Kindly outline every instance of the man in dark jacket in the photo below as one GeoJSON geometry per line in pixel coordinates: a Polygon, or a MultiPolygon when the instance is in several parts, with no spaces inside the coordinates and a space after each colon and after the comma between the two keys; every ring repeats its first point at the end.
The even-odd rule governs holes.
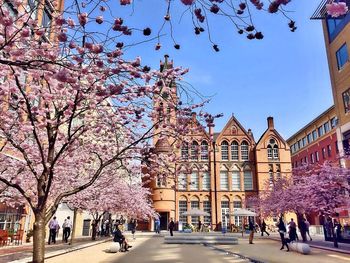
{"type": "Polygon", "coordinates": [[[255,229],[255,225],[252,219],[250,217],[249,220],[249,229],[250,233],[249,238],[249,244],[253,244],[253,240],[255,229]]]}
{"type": "Polygon", "coordinates": [[[287,251],[289,251],[288,243],[287,242],[285,238],[286,228],[284,223],[282,217],[280,217],[279,222],[277,225],[278,229],[278,231],[280,235],[282,246],[280,250],[283,250],[285,245],[287,247],[287,251]]]}
{"type": "Polygon", "coordinates": [[[115,231],[113,240],[114,242],[118,242],[120,245],[120,252],[129,251],[127,250],[133,246],[128,245],[128,244],[125,237],[122,233],[120,229],[120,226],[118,226],[115,231]]]}
{"type": "Polygon", "coordinates": [[[170,233],[171,236],[173,236],[173,231],[175,227],[175,222],[174,224],[173,218],[171,218],[169,223],[168,226],[170,233]]]}

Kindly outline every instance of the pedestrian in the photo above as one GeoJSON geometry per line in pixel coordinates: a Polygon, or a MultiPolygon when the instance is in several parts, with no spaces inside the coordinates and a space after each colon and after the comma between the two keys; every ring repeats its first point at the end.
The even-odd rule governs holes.
{"type": "Polygon", "coordinates": [[[65,243],[68,243],[68,240],[70,236],[72,228],[72,223],[70,219],[70,216],[68,216],[65,220],[62,226],[63,232],[63,239],[65,243]]]}
{"type": "Polygon", "coordinates": [[[118,226],[113,234],[114,236],[113,240],[114,242],[118,242],[120,245],[120,250],[121,252],[125,252],[129,250],[128,249],[132,247],[132,246],[129,245],[126,239],[121,230],[122,226],[123,225],[118,225],[118,226]]]}
{"type": "Polygon", "coordinates": [[[283,250],[286,245],[287,248],[287,253],[289,250],[288,244],[285,238],[286,230],[285,224],[284,223],[282,217],[280,217],[279,222],[277,225],[278,229],[278,231],[280,235],[282,246],[280,249],[281,250],[283,250]]]}
{"type": "Polygon", "coordinates": [[[52,220],[49,223],[49,237],[48,244],[51,244],[52,241],[55,245],[56,243],[56,237],[57,231],[58,231],[60,227],[59,228],[59,224],[56,218],[56,216],[54,216],[52,220]]]}
{"type": "Polygon", "coordinates": [[[173,236],[173,231],[175,227],[175,222],[174,224],[173,218],[171,218],[169,223],[168,226],[170,233],[171,236],[173,236]]]}
{"type": "Polygon", "coordinates": [[[199,218],[198,225],[198,229],[197,227],[198,232],[201,232],[202,230],[202,223],[200,219],[199,218]]]}
{"type": "Polygon", "coordinates": [[[306,242],[307,240],[306,235],[307,227],[305,221],[304,217],[303,219],[302,217],[299,225],[299,228],[303,242],[306,242]]]}
{"type": "Polygon", "coordinates": [[[341,223],[336,220],[334,220],[334,228],[336,236],[336,237],[338,241],[342,239],[342,227],[341,223]]]}
{"type": "Polygon", "coordinates": [[[253,241],[255,229],[255,225],[253,221],[254,220],[249,218],[249,225],[248,227],[250,232],[249,239],[249,244],[254,244],[253,241]]]}
{"type": "Polygon", "coordinates": [[[291,220],[288,225],[289,225],[289,238],[291,242],[294,241],[298,240],[297,233],[297,228],[296,223],[295,223],[293,218],[291,218],[291,220]]]}
{"type": "Polygon", "coordinates": [[[310,235],[309,228],[310,228],[310,224],[308,220],[306,218],[305,222],[306,228],[306,232],[310,239],[311,242],[312,240],[312,239],[310,235]]]}
{"type": "Polygon", "coordinates": [[[130,223],[130,229],[133,236],[133,240],[137,239],[135,237],[135,235],[137,224],[137,220],[135,219],[131,219],[129,225],[130,223]]]}
{"type": "Polygon", "coordinates": [[[265,232],[268,236],[270,235],[266,230],[266,224],[264,220],[263,221],[261,225],[261,235],[262,237],[265,232]]]}
{"type": "Polygon", "coordinates": [[[160,220],[161,219],[157,218],[155,220],[155,232],[158,234],[160,234],[160,220]]]}

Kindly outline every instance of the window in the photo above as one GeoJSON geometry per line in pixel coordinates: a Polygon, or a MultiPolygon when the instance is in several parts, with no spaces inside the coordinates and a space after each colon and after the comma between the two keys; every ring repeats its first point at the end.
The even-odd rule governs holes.
{"type": "Polygon", "coordinates": [[[210,177],[208,172],[204,172],[203,175],[202,186],[203,190],[209,190],[210,188],[210,177]]]}
{"type": "Polygon", "coordinates": [[[31,17],[32,19],[36,19],[37,17],[37,8],[38,2],[37,4],[36,0],[28,0],[28,5],[31,13],[31,17]]]}
{"type": "Polygon", "coordinates": [[[227,141],[223,141],[221,144],[221,154],[222,160],[229,160],[228,155],[228,143],[227,141]]]}
{"type": "Polygon", "coordinates": [[[268,144],[267,149],[268,159],[278,159],[279,157],[278,146],[275,140],[274,139],[270,139],[269,142],[269,146],[268,144]]]}
{"type": "Polygon", "coordinates": [[[232,141],[231,148],[231,159],[233,160],[237,160],[239,159],[238,152],[238,144],[235,140],[233,143],[232,141]]]}
{"type": "Polygon", "coordinates": [[[315,129],[312,133],[313,142],[314,141],[317,139],[317,132],[315,129]]]}
{"type": "Polygon", "coordinates": [[[270,169],[269,172],[269,184],[270,188],[273,188],[274,182],[274,177],[272,169],[270,169]]]}
{"type": "Polygon", "coordinates": [[[347,90],[346,91],[342,93],[343,101],[345,113],[349,112],[350,110],[349,106],[350,102],[350,93],[349,89],[347,90]]]}
{"type": "Polygon", "coordinates": [[[188,143],[186,142],[185,141],[182,145],[181,150],[181,156],[183,160],[187,160],[188,158],[188,149],[189,151],[188,147],[188,143]]]}
{"type": "Polygon", "coordinates": [[[325,159],[326,157],[326,149],[324,148],[322,148],[322,158],[325,159]]]}
{"type": "Polygon", "coordinates": [[[233,171],[232,176],[232,190],[240,191],[241,189],[240,175],[239,171],[233,171]]]}
{"type": "Polygon", "coordinates": [[[180,200],[179,203],[179,221],[183,222],[187,222],[187,216],[182,215],[183,213],[187,211],[187,201],[185,200],[180,200]]]}
{"type": "Polygon", "coordinates": [[[310,154],[310,159],[311,163],[314,163],[314,154],[310,154]]]}
{"type": "Polygon", "coordinates": [[[276,180],[280,180],[281,178],[280,168],[278,167],[277,166],[276,175],[276,180]]]}
{"type": "Polygon", "coordinates": [[[325,122],[327,123],[324,123],[323,128],[324,126],[324,132],[327,133],[330,131],[330,127],[329,122],[325,122]]]}
{"type": "Polygon", "coordinates": [[[337,62],[338,68],[338,70],[342,69],[347,61],[348,61],[348,56],[347,45],[345,42],[338,50],[336,53],[337,62]]]}
{"type": "Polygon", "coordinates": [[[52,19],[52,13],[49,8],[47,3],[46,2],[42,17],[42,24],[41,22],[42,27],[46,28],[46,36],[48,36],[50,35],[52,19]]]}
{"type": "Polygon", "coordinates": [[[238,196],[236,196],[233,201],[233,208],[242,208],[242,201],[240,197],[238,196]]]}
{"type": "Polygon", "coordinates": [[[298,149],[301,149],[302,148],[302,144],[301,140],[298,140],[297,145],[298,145],[298,149]]]}
{"type": "Polygon", "coordinates": [[[333,117],[330,122],[331,122],[331,127],[332,129],[336,127],[338,122],[338,121],[337,117],[333,117]]]}
{"type": "Polygon", "coordinates": [[[317,150],[315,153],[315,156],[316,162],[319,162],[319,155],[317,150]]]}
{"type": "Polygon", "coordinates": [[[193,190],[199,190],[199,177],[197,172],[193,172],[191,175],[191,182],[190,189],[193,190]]]}
{"type": "Polygon", "coordinates": [[[18,13],[18,12],[13,4],[9,1],[4,1],[2,2],[2,6],[0,7],[4,8],[2,7],[6,7],[7,11],[8,10],[11,17],[16,17],[18,13]]]}
{"type": "Polygon", "coordinates": [[[327,149],[328,157],[331,157],[331,145],[327,145],[327,149]]]}
{"type": "Polygon", "coordinates": [[[202,141],[201,146],[201,160],[208,160],[208,143],[206,141],[202,141]]]}
{"type": "Polygon", "coordinates": [[[339,152],[338,144],[339,143],[335,142],[335,147],[337,155],[339,152]]]}
{"type": "Polygon", "coordinates": [[[248,147],[248,143],[245,141],[244,140],[241,144],[241,157],[243,161],[245,161],[249,160],[248,147]]]}
{"type": "Polygon", "coordinates": [[[198,159],[199,151],[198,153],[199,148],[198,143],[195,141],[193,141],[191,147],[191,160],[198,160],[198,159]]]}
{"type": "Polygon", "coordinates": [[[323,126],[319,126],[321,127],[318,127],[318,136],[320,137],[324,135],[324,131],[323,126]]]}
{"type": "MultiPolygon", "coordinates": [[[[206,200],[207,201],[203,201],[203,211],[209,213],[211,213],[211,206],[210,201],[206,200]]],[[[204,224],[208,225],[211,224],[211,216],[204,216],[204,224]]]]}
{"type": "Polygon", "coordinates": [[[166,178],[163,176],[158,175],[157,178],[157,187],[165,187],[166,185],[166,178]]]}
{"type": "Polygon", "coordinates": [[[304,137],[302,139],[303,146],[305,147],[307,144],[307,139],[308,138],[304,137]]]}
{"type": "Polygon", "coordinates": [[[331,40],[335,38],[336,29],[337,29],[343,20],[344,19],[338,18],[327,18],[327,24],[328,32],[330,36],[331,40]]]}
{"type": "Polygon", "coordinates": [[[228,190],[228,172],[226,171],[221,171],[220,174],[220,189],[223,190],[228,190]]]}
{"type": "Polygon", "coordinates": [[[309,145],[313,140],[312,141],[312,136],[310,132],[308,135],[307,133],[307,141],[309,145]]]}
{"type": "MultiPolygon", "coordinates": [[[[199,209],[199,202],[198,200],[194,201],[192,199],[191,204],[191,209],[199,209]]],[[[191,216],[191,223],[194,224],[198,224],[199,218],[198,216],[191,216]]]]}
{"type": "Polygon", "coordinates": [[[253,181],[252,172],[250,171],[244,171],[244,190],[253,190],[253,181]]]}
{"type": "Polygon", "coordinates": [[[179,173],[178,180],[178,189],[181,190],[186,190],[187,188],[187,175],[183,173],[181,173],[180,175],[179,173]]]}

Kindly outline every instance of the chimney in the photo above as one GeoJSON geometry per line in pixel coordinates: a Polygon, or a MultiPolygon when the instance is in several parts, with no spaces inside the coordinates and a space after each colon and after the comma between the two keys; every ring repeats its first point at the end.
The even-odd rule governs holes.
{"type": "Polygon", "coordinates": [[[272,118],[271,116],[267,118],[268,128],[270,129],[274,129],[274,123],[273,116],[272,118]]]}
{"type": "Polygon", "coordinates": [[[254,138],[253,134],[251,130],[252,129],[248,129],[248,135],[252,138],[254,138]]]}

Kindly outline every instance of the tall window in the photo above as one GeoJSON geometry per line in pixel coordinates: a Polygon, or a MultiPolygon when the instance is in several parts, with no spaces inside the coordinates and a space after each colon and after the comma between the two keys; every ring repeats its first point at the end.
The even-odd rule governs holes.
{"type": "Polygon", "coordinates": [[[226,171],[221,171],[220,174],[220,190],[228,190],[228,172],[226,171]]]}
{"type": "MultiPolygon", "coordinates": [[[[278,164],[276,171],[276,180],[280,180],[281,178],[280,166],[278,164]]],[[[306,164],[306,159],[305,162],[306,164]]]]}
{"type": "Polygon", "coordinates": [[[331,145],[327,145],[327,149],[328,157],[331,157],[331,145]]]}
{"type": "Polygon", "coordinates": [[[317,150],[315,153],[316,162],[319,162],[319,155],[317,150]]]}
{"type": "Polygon", "coordinates": [[[331,123],[331,127],[332,129],[336,127],[338,122],[338,121],[337,117],[333,117],[330,121],[331,123]]]}
{"type": "Polygon", "coordinates": [[[208,172],[204,172],[203,174],[202,185],[203,190],[209,190],[210,188],[210,177],[208,172]]]}
{"type": "Polygon", "coordinates": [[[188,158],[188,153],[189,149],[188,148],[188,144],[187,142],[183,142],[181,149],[181,156],[183,160],[187,160],[188,158]]]}
{"type": "Polygon", "coordinates": [[[221,156],[222,160],[227,160],[229,159],[228,154],[228,143],[227,141],[223,141],[221,144],[221,156]]]}
{"type": "Polygon", "coordinates": [[[180,200],[179,203],[179,221],[182,222],[187,223],[187,216],[181,215],[187,211],[187,201],[185,200],[180,200]]]}
{"type": "Polygon", "coordinates": [[[199,150],[198,152],[199,148],[198,143],[195,141],[193,141],[191,147],[191,160],[198,160],[199,150]]]}
{"type": "Polygon", "coordinates": [[[245,172],[244,170],[244,190],[253,190],[253,179],[252,172],[250,170],[246,170],[245,172]]]}
{"type": "Polygon", "coordinates": [[[269,184],[270,188],[273,188],[274,182],[274,177],[272,169],[270,167],[269,174],[269,184]]]}
{"type": "Polygon", "coordinates": [[[230,214],[229,205],[229,200],[222,200],[221,203],[221,210],[222,222],[222,226],[223,228],[227,228],[229,223],[229,212],[230,214]]]}
{"type": "Polygon", "coordinates": [[[245,141],[244,140],[241,144],[241,157],[243,161],[245,161],[249,160],[248,145],[249,144],[245,141]]]}
{"type": "Polygon", "coordinates": [[[348,88],[346,91],[342,93],[344,107],[345,113],[349,112],[350,110],[350,91],[348,88]]]}
{"type": "Polygon", "coordinates": [[[315,129],[313,132],[312,130],[312,136],[314,142],[317,138],[317,132],[315,129]]]}
{"type": "Polygon", "coordinates": [[[330,131],[330,127],[329,122],[325,122],[327,123],[324,123],[323,127],[324,125],[324,132],[327,133],[330,131]]]}
{"type": "Polygon", "coordinates": [[[233,171],[232,176],[232,190],[240,191],[241,189],[240,174],[240,172],[238,171],[233,171]]]}
{"type": "Polygon", "coordinates": [[[237,195],[234,199],[233,203],[233,207],[236,208],[242,208],[242,201],[240,197],[238,196],[237,195]]]}
{"type": "Polygon", "coordinates": [[[31,14],[31,18],[34,19],[36,19],[37,15],[37,7],[38,3],[34,0],[28,0],[28,4],[30,9],[31,14]]]}
{"type": "MultiPolygon", "coordinates": [[[[278,146],[275,140],[274,139],[270,139],[269,141],[269,145],[267,147],[268,159],[279,159],[279,155],[278,146]]],[[[299,141],[299,147],[301,142],[302,141],[299,141]]]]}
{"type": "Polygon", "coordinates": [[[201,144],[201,160],[208,160],[208,143],[206,141],[202,141],[201,144]]]}
{"type": "Polygon", "coordinates": [[[235,140],[233,143],[232,141],[231,148],[231,159],[233,160],[237,160],[239,159],[239,155],[238,152],[239,152],[238,148],[238,144],[235,140]]]}
{"type": "MultiPolygon", "coordinates": [[[[199,209],[199,201],[197,200],[191,200],[191,209],[199,209]]],[[[198,216],[191,216],[191,223],[194,224],[198,224],[199,218],[198,216]]]]}
{"type": "Polygon", "coordinates": [[[336,53],[337,62],[338,68],[338,70],[342,69],[348,60],[348,56],[347,45],[345,42],[338,50],[336,53]]]}
{"type": "Polygon", "coordinates": [[[302,139],[303,146],[306,146],[307,144],[307,139],[308,138],[304,137],[302,139]]]}
{"type": "Polygon", "coordinates": [[[181,190],[186,190],[187,188],[187,175],[183,173],[181,173],[180,175],[179,173],[178,180],[178,189],[181,190]]]}
{"type": "MultiPolygon", "coordinates": [[[[203,211],[209,213],[211,213],[211,204],[209,200],[205,200],[204,202],[203,200],[203,211]]],[[[204,224],[208,225],[211,224],[211,216],[204,216],[204,224]]]]}
{"type": "Polygon", "coordinates": [[[312,136],[310,132],[308,135],[307,133],[307,142],[310,143],[313,141],[312,138],[312,136]]]}
{"type": "Polygon", "coordinates": [[[321,127],[318,127],[318,136],[320,137],[324,135],[324,131],[323,126],[319,126],[321,127]]]}
{"type": "Polygon", "coordinates": [[[193,190],[199,190],[199,179],[198,172],[193,172],[191,175],[191,185],[190,189],[193,190]]]}

